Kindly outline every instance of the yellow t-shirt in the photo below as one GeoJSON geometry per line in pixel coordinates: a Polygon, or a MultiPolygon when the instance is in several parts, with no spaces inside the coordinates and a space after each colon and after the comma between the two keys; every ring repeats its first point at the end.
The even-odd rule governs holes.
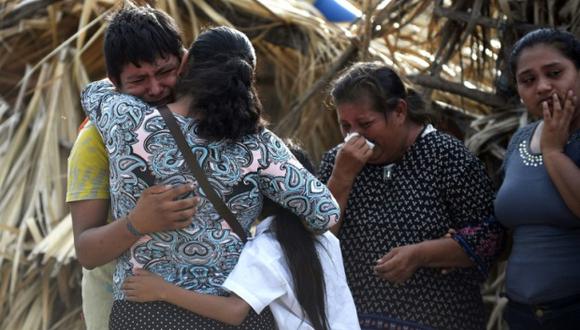
{"type": "Polygon", "coordinates": [[[99,199],[109,199],[109,163],[104,143],[100,134],[94,125],[89,122],[80,132],[75,142],[68,159],[68,173],[66,202],[99,199]]]}
{"type": "MultiPolygon", "coordinates": [[[[89,122],[79,133],[68,159],[67,202],[110,198],[109,189],[109,163],[106,150],[101,136],[96,127],[89,122]]],[[[112,280],[116,261],[109,263],[91,270],[83,269],[82,290],[82,304],[86,330],[99,330],[108,329],[109,316],[113,301],[112,294],[112,280]]]]}

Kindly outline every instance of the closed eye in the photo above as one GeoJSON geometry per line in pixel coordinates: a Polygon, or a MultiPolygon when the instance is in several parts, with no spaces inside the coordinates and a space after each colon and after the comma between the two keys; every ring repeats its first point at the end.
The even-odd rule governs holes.
{"type": "Polygon", "coordinates": [[[169,74],[175,70],[176,69],[170,68],[172,69],[163,70],[157,73],[158,76],[163,76],[169,74]]]}
{"type": "Polygon", "coordinates": [[[141,83],[145,81],[145,78],[138,78],[128,81],[128,83],[133,84],[137,84],[141,83]]]}
{"type": "Polygon", "coordinates": [[[359,126],[364,129],[365,129],[371,126],[373,122],[374,121],[369,121],[367,122],[363,122],[359,123],[359,126]]]}
{"type": "Polygon", "coordinates": [[[548,78],[549,77],[552,78],[556,78],[561,75],[562,70],[552,70],[547,73],[548,78]]]}
{"type": "Polygon", "coordinates": [[[532,83],[535,79],[533,76],[526,76],[518,79],[518,83],[524,85],[528,85],[532,83]]]}

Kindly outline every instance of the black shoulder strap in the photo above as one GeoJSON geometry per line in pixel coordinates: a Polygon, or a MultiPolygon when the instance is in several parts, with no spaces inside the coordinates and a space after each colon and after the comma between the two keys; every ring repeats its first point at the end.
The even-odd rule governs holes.
{"type": "Polygon", "coordinates": [[[192,152],[176,122],[175,118],[167,106],[159,107],[159,111],[176,142],[178,147],[183,155],[190,169],[208,198],[211,202],[221,217],[226,220],[231,228],[239,237],[245,243],[247,239],[245,232],[235,216],[216,192],[209,182],[205,174],[198,163],[196,155],[192,152]]]}

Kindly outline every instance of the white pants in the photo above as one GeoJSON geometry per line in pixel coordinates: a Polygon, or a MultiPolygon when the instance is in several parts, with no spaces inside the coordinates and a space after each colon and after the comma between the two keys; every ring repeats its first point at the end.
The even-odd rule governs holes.
{"type": "Polygon", "coordinates": [[[87,330],[105,330],[109,329],[109,317],[111,310],[113,301],[112,292],[112,283],[113,273],[115,269],[116,260],[109,263],[91,270],[83,269],[82,286],[82,306],[85,323],[87,330]]]}

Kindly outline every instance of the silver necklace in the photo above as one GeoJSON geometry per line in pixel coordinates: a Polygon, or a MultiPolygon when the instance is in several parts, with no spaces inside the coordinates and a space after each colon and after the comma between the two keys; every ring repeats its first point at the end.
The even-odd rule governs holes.
{"type": "MultiPolygon", "coordinates": [[[[525,165],[531,167],[537,167],[543,165],[543,157],[541,153],[537,154],[530,153],[531,147],[531,142],[529,145],[527,139],[523,139],[525,140],[521,141],[518,147],[520,156],[524,164],[525,165]]],[[[543,126],[543,121],[540,121],[536,127],[529,142],[533,141],[535,136],[542,132],[543,126]]]]}
{"type": "Polygon", "coordinates": [[[383,180],[386,181],[391,179],[394,169],[395,164],[390,164],[383,167],[383,180]]]}
{"type": "Polygon", "coordinates": [[[519,150],[519,154],[525,166],[535,167],[542,166],[543,164],[543,158],[541,154],[535,155],[529,152],[528,149],[528,144],[526,140],[524,140],[519,144],[518,148],[519,150]]]}

